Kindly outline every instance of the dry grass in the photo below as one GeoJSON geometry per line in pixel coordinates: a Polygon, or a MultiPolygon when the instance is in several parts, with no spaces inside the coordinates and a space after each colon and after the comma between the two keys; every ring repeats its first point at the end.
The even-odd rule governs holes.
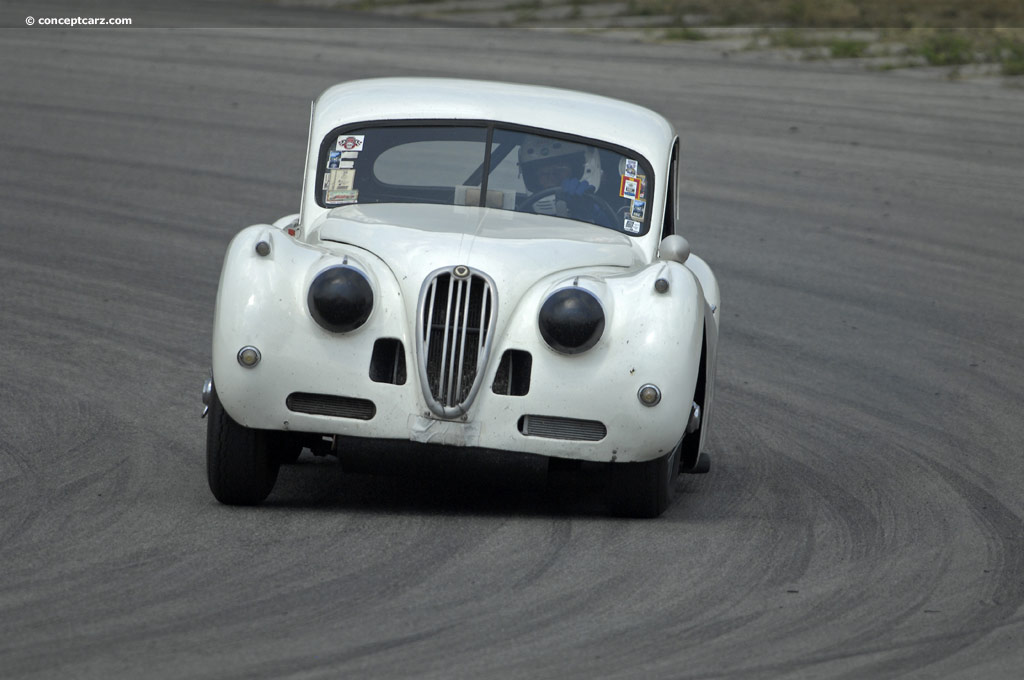
{"type": "Polygon", "coordinates": [[[736,25],[808,28],[887,28],[902,29],[925,28],[975,28],[1024,27],[1024,3],[1019,0],[714,0],[629,0],[627,14],[672,15],[684,23],[697,22],[703,25],[736,25]]]}
{"type": "Polygon", "coordinates": [[[866,42],[842,36],[841,32],[856,29],[873,29],[883,43],[900,46],[890,67],[925,65],[957,68],[971,64],[998,64],[1002,75],[1024,75],[1024,0],[796,0],[630,0],[628,12],[635,14],[666,15],[674,17],[679,30],[666,36],[687,40],[687,29],[710,26],[744,26],[768,29],[751,44],[802,49],[808,58],[858,58],[871,55],[871,46],[866,42]]]}

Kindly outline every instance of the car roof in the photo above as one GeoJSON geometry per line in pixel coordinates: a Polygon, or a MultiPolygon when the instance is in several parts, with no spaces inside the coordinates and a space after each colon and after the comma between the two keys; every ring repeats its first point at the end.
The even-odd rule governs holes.
{"type": "Polygon", "coordinates": [[[673,126],[660,114],[630,102],[570,90],[539,86],[459,79],[433,78],[381,78],[352,81],[333,86],[322,93],[316,103],[313,122],[313,140],[319,140],[339,126],[366,121],[415,119],[434,120],[483,120],[503,122],[556,131],[601,140],[635,150],[658,168],[665,167],[675,133],[673,126]]]}

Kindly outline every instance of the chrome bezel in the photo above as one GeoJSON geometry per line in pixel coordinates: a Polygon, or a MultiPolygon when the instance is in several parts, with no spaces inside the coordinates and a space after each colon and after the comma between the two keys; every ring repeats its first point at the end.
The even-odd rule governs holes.
{"type": "Polygon", "coordinates": [[[647,407],[653,407],[660,403],[662,396],[661,390],[656,385],[648,383],[641,386],[638,390],[637,397],[641,404],[647,407]],[[652,402],[647,402],[642,398],[641,393],[648,388],[653,389],[656,395],[656,399],[652,402]]]}
{"type": "Polygon", "coordinates": [[[249,369],[253,368],[259,364],[261,360],[261,352],[255,346],[244,346],[237,352],[236,358],[239,364],[243,367],[249,369]],[[250,364],[244,363],[242,356],[244,352],[248,351],[249,349],[255,353],[256,357],[254,362],[250,364]]]}

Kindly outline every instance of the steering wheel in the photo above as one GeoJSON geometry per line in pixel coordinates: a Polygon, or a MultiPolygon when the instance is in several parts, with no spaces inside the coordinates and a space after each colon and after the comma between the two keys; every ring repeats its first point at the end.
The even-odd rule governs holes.
{"type": "MultiPolygon", "coordinates": [[[[598,226],[610,226],[614,228],[619,222],[616,213],[606,201],[592,192],[575,195],[569,197],[561,187],[553,187],[536,192],[528,197],[522,205],[521,210],[536,213],[535,207],[538,202],[546,197],[554,195],[556,199],[570,203],[569,199],[586,198],[608,218],[608,225],[595,222],[598,226]]],[[[582,216],[574,215],[573,217],[587,221],[589,216],[582,216]]]]}

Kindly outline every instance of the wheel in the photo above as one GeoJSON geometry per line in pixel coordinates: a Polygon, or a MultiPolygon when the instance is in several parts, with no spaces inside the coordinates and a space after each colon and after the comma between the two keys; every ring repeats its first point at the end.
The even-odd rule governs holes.
{"type": "Polygon", "coordinates": [[[680,447],[676,446],[667,454],[650,461],[639,463],[611,463],[609,470],[610,477],[609,482],[610,503],[613,513],[620,516],[643,518],[652,518],[660,516],[670,505],[674,497],[680,462],[680,447]]]}
{"type": "MultiPolygon", "coordinates": [[[[596,223],[600,226],[612,226],[618,224],[616,213],[606,201],[593,193],[585,193],[571,196],[572,200],[587,199],[609,220],[607,225],[596,223]]],[[[520,207],[520,210],[534,212],[533,208],[542,199],[554,195],[557,199],[568,203],[566,193],[559,187],[553,187],[536,192],[528,197],[520,207]]],[[[575,211],[570,211],[576,219],[582,219],[589,221],[585,216],[575,215],[575,211]]]]}
{"type": "Polygon", "coordinates": [[[214,388],[211,397],[207,434],[207,465],[208,483],[213,494],[219,502],[230,505],[255,505],[261,503],[270,493],[276,481],[280,464],[271,451],[270,441],[276,433],[244,427],[233,420],[224,409],[214,388]]]}

